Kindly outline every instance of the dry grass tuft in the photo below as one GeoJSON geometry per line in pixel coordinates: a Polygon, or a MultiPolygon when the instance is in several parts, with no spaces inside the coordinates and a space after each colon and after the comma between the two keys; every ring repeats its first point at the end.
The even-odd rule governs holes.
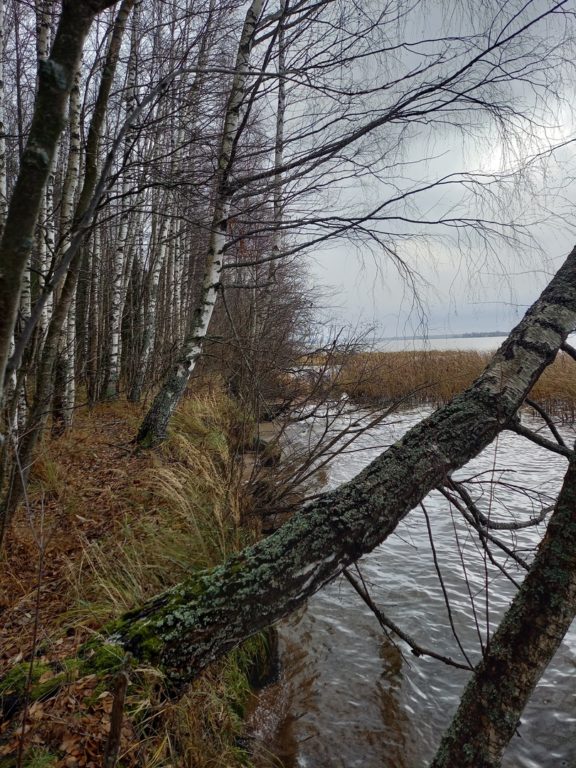
{"type": "MultiPolygon", "coordinates": [[[[140,513],[128,512],[111,537],[85,545],[82,561],[71,570],[71,582],[76,601],[72,616],[76,622],[98,626],[185,578],[191,571],[212,567],[254,539],[254,534],[241,526],[244,487],[238,453],[255,426],[222,391],[209,391],[186,400],[175,419],[171,436],[161,447],[134,495],[140,513]]],[[[146,721],[147,738],[139,750],[145,765],[192,765],[196,768],[228,768],[247,764],[247,753],[237,742],[243,731],[242,711],[252,692],[243,663],[257,639],[249,644],[212,667],[193,683],[181,701],[168,705],[159,703],[158,691],[143,695],[140,718],[146,721]]]]}
{"type": "Polygon", "coordinates": [[[234,403],[222,393],[186,399],[174,422],[174,430],[133,492],[139,512],[136,517],[130,509],[120,521],[113,537],[86,544],[80,567],[74,566],[72,581],[80,620],[102,623],[131,608],[186,577],[190,571],[214,566],[248,542],[251,535],[240,527],[240,516],[242,489],[240,467],[235,457],[240,435],[250,427],[234,403]]]}

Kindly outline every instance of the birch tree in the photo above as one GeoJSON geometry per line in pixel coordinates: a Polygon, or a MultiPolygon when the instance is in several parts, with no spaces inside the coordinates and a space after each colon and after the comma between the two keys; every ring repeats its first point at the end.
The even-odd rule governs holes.
{"type": "Polygon", "coordinates": [[[115,0],[79,0],[75,2],[64,0],[60,20],[50,55],[46,63],[40,65],[38,90],[34,114],[21,164],[21,169],[10,198],[0,245],[0,349],[0,403],[3,398],[4,378],[9,352],[9,346],[15,326],[23,275],[30,257],[36,224],[44,191],[65,119],[65,111],[75,72],[78,66],[85,38],[96,15],[101,11],[114,4],[115,0]]]}
{"type": "MultiPolygon", "coordinates": [[[[129,204],[130,177],[126,171],[123,178],[122,197],[121,205],[125,207],[121,214],[112,266],[112,288],[110,314],[110,353],[106,395],[109,398],[117,397],[119,388],[121,356],[121,324],[125,293],[124,276],[126,272],[126,264],[130,217],[129,204]]],[[[138,36],[138,11],[140,3],[138,0],[133,5],[131,42],[127,73],[125,104],[126,116],[128,120],[136,107],[136,73],[139,41],[138,36]]],[[[128,164],[130,147],[130,140],[127,136],[124,162],[128,164]]]]}
{"type": "Polygon", "coordinates": [[[184,392],[195,364],[201,353],[203,340],[207,333],[216,301],[226,237],[231,200],[229,188],[229,177],[232,167],[233,151],[241,116],[240,112],[244,98],[251,52],[263,4],[262,0],[253,0],[247,11],[239,42],[234,69],[234,75],[225,111],[224,125],[215,178],[215,200],[210,231],[210,236],[199,305],[195,312],[179,359],[155,399],[140,428],[137,439],[141,443],[154,443],[164,438],[169,420],[184,392]]]}
{"type": "MultiPolygon", "coordinates": [[[[69,109],[69,144],[67,165],[63,183],[60,207],[60,225],[59,252],[64,254],[71,244],[70,234],[73,225],[75,196],[80,172],[81,148],[80,119],[81,115],[80,68],[75,74],[75,82],[70,94],[69,109]]],[[[75,382],[76,312],[75,291],[69,305],[65,327],[61,330],[59,357],[59,364],[61,368],[61,386],[57,388],[57,396],[61,407],[54,410],[55,431],[59,432],[71,425],[75,400],[75,382]]]]}
{"type": "MultiPolygon", "coordinates": [[[[228,559],[223,565],[196,574],[126,614],[103,631],[103,637],[88,642],[80,651],[81,673],[112,671],[130,665],[160,666],[174,694],[213,661],[255,633],[287,615],[353,563],[387,539],[401,520],[431,492],[494,440],[503,429],[513,428],[515,413],[538,378],[576,327],[576,247],[537,301],[505,341],[480,377],[466,390],[418,424],[345,485],[314,498],[274,534],[228,559]]],[[[439,751],[434,765],[497,766],[502,749],[511,735],[529,693],[561,639],[576,611],[576,561],[574,553],[574,457],[571,451],[569,469],[546,535],[528,576],[501,625],[464,696],[460,712],[439,751]]],[[[54,689],[66,682],[66,674],[54,674],[54,689]]]]}
{"type": "Polygon", "coordinates": [[[6,157],[6,133],[5,100],[4,65],[5,47],[5,0],[0,0],[0,235],[4,226],[7,210],[7,180],[6,157]]]}

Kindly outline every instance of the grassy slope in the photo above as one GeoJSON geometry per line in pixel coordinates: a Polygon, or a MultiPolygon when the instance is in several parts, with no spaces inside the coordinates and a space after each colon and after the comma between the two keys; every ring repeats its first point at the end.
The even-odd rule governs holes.
{"type": "MultiPolygon", "coordinates": [[[[134,454],[130,442],[140,417],[139,410],[124,402],[98,406],[93,412],[79,412],[73,431],[64,437],[46,440],[37,456],[27,509],[21,509],[10,537],[0,573],[2,624],[0,639],[0,675],[12,669],[13,688],[25,686],[33,647],[37,652],[32,671],[32,686],[49,685],[46,665],[69,655],[106,621],[179,579],[191,569],[212,566],[257,535],[240,524],[245,510],[239,453],[253,427],[223,394],[207,394],[188,401],[177,418],[173,435],[160,452],[134,454]],[[34,647],[34,624],[37,616],[38,632],[34,647]]],[[[129,687],[121,750],[121,766],[245,766],[247,754],[238,744],[243,731],[243,711],[250,698],[249,676],[255,665],[261,667],[268,651],[261,637],[230,656],[194,683],[179,703],[169,704],[162,700],[162,682],[154,670],[144,670],[129,687]]],[[[50,700],[33,702],[28,710],[23,739],[24,767],[100,766],[109,728],[113,681],[91,677],[75,680],[71,669],[72,684],[50,700]]],[[[0,766],[16,765],[22,734],[22,714],[0,725],[0,766]]]]}

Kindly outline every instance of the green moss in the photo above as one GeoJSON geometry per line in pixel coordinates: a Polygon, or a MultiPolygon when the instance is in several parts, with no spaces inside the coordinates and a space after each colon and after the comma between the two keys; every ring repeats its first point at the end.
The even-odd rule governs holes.
{"type": "MultiPolygon", "coordinates": [[[[23,696],[26,690],[30,668],[30,662],[22,662],[16,665],[3,676],[0,685],[0,695],[5,695],[10,694],[18,696],[23,696]]],[[[46,684],[38,684],[39,679],[46,673],[52,671],[48,665],[40,663],[34,663],[30,680],[31,691],[35,690],[38,685],[42,686],[46,684]]]]}
{"type": "Polygon", "coordinates": [[[130,631],[124,641],[136,654],[139,660],[151,664],[158,664],[164,644],[160,638],[155,627],[151,627],[148,623],[143,622],[139,622],[134,629],[130,631]]]}
{"type": "Polygon", "coordinates": [[[87,674],[91,673],[100,674],[111,674],[116,672],[124,666],[126,659],[126,654],[122,647],[99,640],[94,640],[84,645],[81,651],[82,661],[80,667],[81,674],[87,674]]]}
{"type": "Polygon", "coordinates": [[[58,759],[56,755],[44,749],[39,748],[35,748],[25,755],[23,764],[24,768],[50,768],[56,765],[58,759]]]}

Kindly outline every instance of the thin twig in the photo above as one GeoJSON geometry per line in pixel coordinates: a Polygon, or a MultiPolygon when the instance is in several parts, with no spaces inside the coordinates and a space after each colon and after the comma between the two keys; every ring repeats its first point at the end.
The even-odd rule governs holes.
{"type": "Polygon", "coordinates": [[[539,446],[570,459],[572,455],[573,451],[564,445],[557,444],[539,435],[533,431],[522,425],[517,421],[513,421],[506,427],[508,430],[526,438],[539,446]]]}
{"type": "Polygon", "coordinates": [[[555,425],[553,421],[545,409],[536,402],[526,397],[525,402],[528,405],[540,415],[557,441],[559,445],[568,448],[564,440],[555,425]]]}
{"type": "Polygon", "coordinates": [[[355,579],[346,568],[342,573],[374,615],[383,629],[392,631],[405,642],[409,645],[412,653],[417,657],[424,656],[429,656],[451,666],[469,671],[472,667],[453,660],[451,658],[438,653],[432,650],[424,648],[405,632],[394,622],[386,616],[382,610],[375,605],[366,588],[355,579]]]}
{"type": "Polygon", "coordinates": [[[547,515],[554,510],[554,506],[543,507],[539,515],[532,517],[525,521],[521,522],[516,521],[512,522],[500,522],[492,520],[483,514],[478,507],[463,484],[450,478],[449,484],[452,489],[458,493],[478,523],[484,528],[488,530],[503,530],[514,531],[536,526],[544,521],[547,515]]]}
{"type": "Polygon", "coordinates": [[[458,531],[454,517],[452,507],[450,504],[450,512],[453,530],[460,561],[464,575],[464,578],[469,598],[476,630],[482,654],[484,654],[485,649],[477,611],[473,592],[470,583],[462,546],[461,547],[458,531]]]}
{"type": "Polygon", "coordinates": [[[447,500],[457,509],[467,523],[473,527],[478,533],[481,545],[488,555],[493,565],[509,580],[513,583],[517,589],[521,586],[508,572],[501,563],[496,560],[488,545],[489,540],[503,551],[521,567],[528,570],[528,564],[521,558],[503,542],[491,534],[475,520],[474,516],[465,509],[457,498],[447,491],[445,487],[440,486],[436,489],[444,495],[447,500]]]}
{"type": "Polygon", "coordinates": [[[454,622],[449,598],[440,568],[436,550],[433,539],[433,535],[429,517],[423,502],[420,505],[425,517],[434,564],[442,590],[447,611],[449,621],[453,635],[463,656],[466,660],[471,670],[473,666],[459,638],[454,622]]]}

